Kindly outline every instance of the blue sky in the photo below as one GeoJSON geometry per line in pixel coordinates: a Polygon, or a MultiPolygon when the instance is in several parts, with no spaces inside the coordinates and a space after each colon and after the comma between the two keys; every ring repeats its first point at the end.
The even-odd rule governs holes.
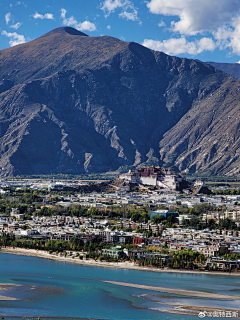
{"type": "Polygon", "coordinates": [[[0,49],[4,49],[18,44],[33,40],[57,27],[69,25],[91,36],[97,36],[108,35],[126,41],[133,41],[144,45],[152,49],[165,52],[171,55],[197,59],[204,61],[227,62],[238,62],[240,58],[240,0],[110,0],[42,0],[38,1],[30,0],[18,1],[0,0],[0,49]]]}

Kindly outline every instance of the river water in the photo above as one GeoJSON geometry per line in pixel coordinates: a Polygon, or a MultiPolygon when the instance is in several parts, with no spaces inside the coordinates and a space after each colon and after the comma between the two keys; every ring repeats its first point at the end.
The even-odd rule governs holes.
{"type": "Polygon", "coordinates": [[[161,287],[192,290],[239,296],[240,292],[240,277],[214,275],[155,272],[121,269],[84,266],[77,265],[66,262],[60,262],[38,258],[0,253],[0,283],[18,284],[5,291],[0,291],[0,295],[18,298],[18,301],[0,301],[0,316],[6,319],[17,319],[27,317],[55,318],[60,319],[64,318],[118,320],[172,320],[199,319],[193,315],[172,314],[164,311],[170,308],[175,308],[175,304],[184,305],[197,305],[222,308],[240,309],[240,300],[230,300],[190,297],[136,288],[120,286],[100,281],[101,280],[115,281],[161,287]]]}

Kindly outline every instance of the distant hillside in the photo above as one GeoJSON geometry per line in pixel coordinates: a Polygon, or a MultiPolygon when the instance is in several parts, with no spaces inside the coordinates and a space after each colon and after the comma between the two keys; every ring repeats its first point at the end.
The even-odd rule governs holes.
{"type": "Polygon", "coordinates": [[[224,72],[229,74],[236,79],[240,79],[240,64],[238,63],[221,63],[211,62],[207,62],[207,63],[216,68],[224,72]]]}
{"type": "Polygon", "coordinates": [[[1,176],[61,173],[66,174],[76,174],[112,171],[151,164],[174,168],[178,171],[233,175],[238,174],[240,169],[239,111],[240,89],[239,81],[205,63],[169,56],[161,52],[153,51],[133,42],[124,42],[108,36],[98,37],[90,37],[72,28],[65,27],[54,30],[35,40],[0,51],[0,160],[1,176]]]}

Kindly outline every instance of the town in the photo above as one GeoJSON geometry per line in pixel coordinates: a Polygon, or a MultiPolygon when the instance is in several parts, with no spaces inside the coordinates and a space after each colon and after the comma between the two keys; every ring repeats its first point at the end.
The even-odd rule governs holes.
{"type": "MultiPolygon", "coordinates": [[[[132,176],[140,176],[135,172],[120,176],[122,180],[117,183],[119,187],[108,192],[84,192],[81,188],[89,187],[89,183],[75,182],[68,183],[38,180],[2,180],[0,188],[0,247],[5,248],[14,247],[47,251],[49,255],[68,257],[73,259],[115,262],[120,261],[130,261],[139,266],[147,266],[163,268],[234,271],[240,271],[240,190],[236,188],[232,189],[221,187],[210,190],[203,182],[198,183],[198,192],[190,193],[185,190],[176,190],[176,184],[164,184],[164,178],[156,189],[147,183],[136,189],[136,179],[132,176]],[[200,193],[203,187],[208,190],[207,194],[200,193]],[[129,177],[135,181],[129,183],[129,177]]],[[[174,172],[170,172],[172,176],[171,181],[183,182],[181,176],[177,176],[178,180],[172,177],[174,172]]]]}

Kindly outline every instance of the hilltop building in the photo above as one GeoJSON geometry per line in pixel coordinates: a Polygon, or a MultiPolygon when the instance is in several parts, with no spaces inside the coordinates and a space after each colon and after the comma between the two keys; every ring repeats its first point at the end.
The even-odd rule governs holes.
{"type": "MultiPolygon", "coordinates": [[[[201,193],[206,187],[204,182],[200,180],[195,181],[195,182],[187,180],[186,175],[182,174],[176,174],[174,169],[170,169],[151,166],[149,167],[143,167],[139,169],[132,169],[125,173],[120,175],[119,178],[129,182],[130,183],[135,183],[139,184],[159,187],[159,188],[171,191],[172,190],[180,191],[184,190],[187,192],[201,193]]],[[[202,193],[206,193],[206,190],[205,191],[202,193]]]]}
{"type": "Polygon", "coordinates": [[[174,190],[179,190],[180,188],[180,184],[185,181],[186,181],[186,177],[183,175],[175,174],[174,170],[151,166],[152,167],[143,167],[140,169],[136,169],[130,170],[126,173],[120,175],[120,178],[128,181],[132,183],[139,183],[145,185],[158,186],[165,189],[174,190]]]}

